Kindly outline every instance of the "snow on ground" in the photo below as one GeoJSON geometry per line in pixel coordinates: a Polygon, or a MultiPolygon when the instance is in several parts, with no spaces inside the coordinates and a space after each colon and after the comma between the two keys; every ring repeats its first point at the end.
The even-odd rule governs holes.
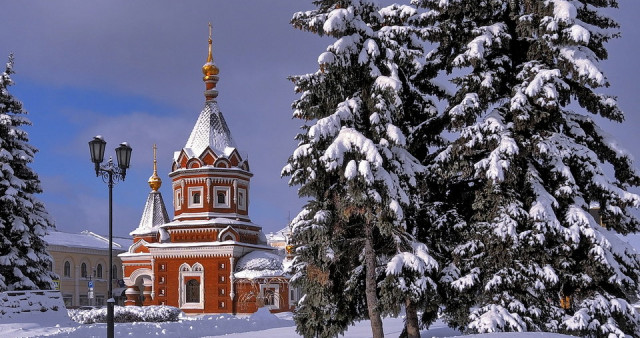
{"type": "MultiPolygon", "coordinates": [[[[115,337],[143,337],[158,336],[187,338],[192,337],[214,337],[223,336],[231,338],[254,338],[258,335],[262,338],[276,337],[280,338],[299,337],[296,333],[291,313],[284,313],[273,315],[263,308],[253,315],[247,316],[220,315],[184,316],[177,322],[147,323],[115,323],[115,337]]],[[[106,324],[79,324],[69,320],[60,320],[39,312],[35,312],[22,315],[20,319],[9,322],[0,322],[0,337],[106,337],[106,324]]],[[[560,338],[568,336],[545,333],[497,333],[486,335],[471,335],[463,337],[520,338],[560,338]]],[[[422,332],[422,337],[459,337],[460,333],[447,327],[443,322],[437,321],[429,329],[422,332]]],[[[370,321],[363,321],[355,324],[345,333],[345,337],[362,338],[371,336],[370,321]]],[[[398,337],[403,327],[403,318],[385,318],[384,323],[385,337],[398,337]]]]}

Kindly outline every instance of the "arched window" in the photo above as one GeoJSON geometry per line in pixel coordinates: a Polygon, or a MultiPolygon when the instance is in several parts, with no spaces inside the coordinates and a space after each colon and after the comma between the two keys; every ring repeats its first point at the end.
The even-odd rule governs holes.
{"type": "Polygon", "coordinates": [[[195,204],[200,204],[201,198],[201,196],[199,192],[194,192],[192,196],[192,203],[195,204]]]}
{"type": "Polygon", "coordinates": [[[118,279],[117,269],[116,265],[113,265],[112,268],[112,279],[118,279]]]}
{"type": "Polygon", "coordinates": [[[81,277],[84,278],[88,278],[87,271],[87,267],[86,263],[82,263],[81,266],[81,277]]]}
{"type": "Polygon", "coordinates": [[[226,204],[226,194],[223,192],[218,192],[217,197],[217,203],[220,204],[226,204]]]}
{"type": "Polygon", "coordinates": [[[71,270],[70,263],[69,261],[65,261],[64,266],[63,273],[64,277],[71,277],[71,270]]]}
{"type": "Polygon", "coordinates": [[[195,279],[190,279],[186,284],[186,294],[185,301],[188,303],[199,303],[200,301],[200,283],[195,279]]]}
{"type": "Polygon", "coordinates": [[[264,305],[267,306],[271,306],[275,305],[275,302],[276,292],[275,288],[265,288],[264,291],[264,305]]]}
{"type": "Polygon", "coordinates": [[[96,278],[103,278],[103,269],[102,264],[98,264],[96,270],[96,278]]]}

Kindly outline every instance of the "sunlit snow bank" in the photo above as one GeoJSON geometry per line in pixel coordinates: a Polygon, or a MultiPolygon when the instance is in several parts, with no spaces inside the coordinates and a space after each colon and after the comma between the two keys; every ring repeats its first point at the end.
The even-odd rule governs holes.
{"type": "MultiPolygon", "coordinates": [[[[182,316],[178,322],[148,323],[115,323],[115,337],[179,337],[183,338],[198,337],[253,338],[286,338],[299,337],[295,331],[295,326],[290,313],[271,314],[263,308],[253,315],[241,317],[226,314],[218,315],[192,316],[182,316]]],[[[31,318],[19,323],[10,323],[0,324],[0,337],[104,337],[106,333],[106,324],[79,324],[69,320],[58,322],[40,314],[35,313],[22,319],[31,318]]],[[[507,338],[565,338],[570,336],[557,335],[545,333],[496,333],[498,334],[461,336],[465,338],[474,337],[507,338]]],[[[460,335],[460,333],[447,327],[443,322],[437,321],[427,330],[422,331],[422,337],[451,337],[460,335]]],[[[356,338],[366,338],[371,337],[371,329],[369,320],[357,323],[349,328],[343,337],[356,338]]],[[[403,330],[403,318],[385,318],[384,323],[385,337],[398,337],[403,330]]]]}
{"type": "Polygon", "coordinates": [[[486,338],[576,338],[573,336],[558,334],[539,332],[515,333],[507,332],[505,333],[478,334],[467,335],[463,336],[450,337],[453,338],[481,338],[479,337],[486,338]]]}

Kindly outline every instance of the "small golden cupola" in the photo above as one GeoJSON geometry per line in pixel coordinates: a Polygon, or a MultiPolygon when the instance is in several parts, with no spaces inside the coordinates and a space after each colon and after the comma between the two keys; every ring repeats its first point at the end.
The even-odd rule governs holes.
{"type": "Polygon", "coordinates": [[[212,27],[210,22],[209,24],[208,52],[207,62],[202,66],[202,71],[204,75],[203,80],[205,83],[206,89],[204,93],[207,101],[214,100],[218,96],[218,92],[216,88],[217,83],[219,79],[218,75],[219,71],[218,67],[214,64],[212,53],[212,27]]]}
{"type": "Polygon", "coordinates": [[[158,191],[161,186],[162,182],[161,178],[158,176],[157,171],[157,162],[156,155],[157,147],[155,143],[153,146],[153,173],[151,177],[149,178],[148,183],[152,191],[158,191]]]}

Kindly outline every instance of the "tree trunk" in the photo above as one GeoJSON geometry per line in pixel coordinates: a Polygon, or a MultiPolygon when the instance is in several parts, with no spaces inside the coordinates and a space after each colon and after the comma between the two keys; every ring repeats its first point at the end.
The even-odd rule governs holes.
{"type": "Polygon", "coordinates": [[[420,338],[419,322],[416,307],[414,302],[407,298],[405,301],[406,313],[405,324],[406,336],[409,338],[420,338]]]}
{"type": "Polygon", "coordinates": [[[382,321],[378,306],[376,275],[375,271],[376,267],[376,259],[373,247],[373,236],[371,226],[367,223],[365,227],[365,290],[369,316],[371,324],[373,338],[383,338],[384,334],[382,321]]]}

